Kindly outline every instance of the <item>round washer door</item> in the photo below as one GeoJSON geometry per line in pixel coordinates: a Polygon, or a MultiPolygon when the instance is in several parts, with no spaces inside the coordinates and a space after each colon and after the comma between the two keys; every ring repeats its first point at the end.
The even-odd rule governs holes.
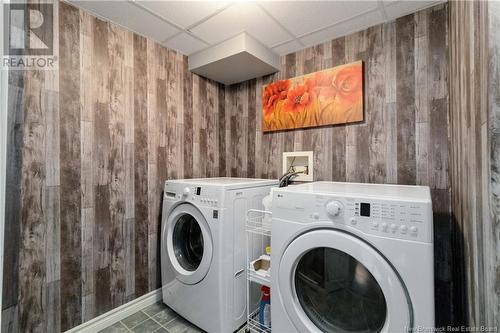
{"type": "Polygon", "coordinates": [[[168,217],[164,237],[166,237],[167,254],[175,272],[178,280],[186,284],[196,284],[205,277],[209,270],[212,258],[212,239],[208,223],[199,210],[190,204],[181,204],[173,209],[168,217]]]}
{"type": "Polygon", "coordinates": [[[411,307],[405,289],[397,275],[385,259],[367,243],[349,234],[333,230],[314,230],[306,233],[298,237],[288,246],[281,259],[278,273],[279,289],[285,309],[290,319],[299,332],[405,332],[411,327],[411,307]]]}

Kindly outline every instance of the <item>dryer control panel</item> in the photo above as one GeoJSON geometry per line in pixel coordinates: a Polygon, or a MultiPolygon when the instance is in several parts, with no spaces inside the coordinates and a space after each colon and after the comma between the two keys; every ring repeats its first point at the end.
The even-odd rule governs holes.
{"type": "Polygon", "coordinates": [[[359,199],[355,199],[353,203],[349,203],[349,209],[347,213],[349,216],[349,223],[353,224],[361,223],[368,227],[368,232],[384,236],[389,236],[397,238],[425,240],[432,236],[432,230],[428,227],[433,225],[425,221],[432,221],[432,213],[427,212],[426,204],[416,203],[387,201],[359,199]]]}
{"type": "Polygon", "coordinates": [[[305,194],[281,192],[275,192],[273,199],[273,218],[280,218],[301,223],[332,223],[336,226],[343,229],[356,229],[364,233],[385,237],[426,242],[432,242],[433,233],[432,228],[432,208],[430,202],[417,202],[356,197],[315,194],[305,194]]]}

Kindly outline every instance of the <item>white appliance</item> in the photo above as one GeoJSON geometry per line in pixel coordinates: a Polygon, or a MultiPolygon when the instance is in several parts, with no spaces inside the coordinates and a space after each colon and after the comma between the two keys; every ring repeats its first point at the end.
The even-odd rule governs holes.
{"type": "Polygon", "coordinates": [[[429,187],[323,182],[273,189],[271,249],[271,287],[272,332],[407,332],[416,327],[434,327],[434,291],[432,207],[429,187]]]}
{"type": "Polygon", "coordinates": [[[246,258],[245,237],[245,217],[248,209],[262,209],[262,200],[270,191],[270,187],[278,185],[276,180],[233,178],[208,178],[204,179],[171,180],[165,182],[161,234],[161,264],[163,301],[180,315],[204,330],[210,332],[232,332],[244,324],[246,317],[246,284],[245,269],[246,258]]]}

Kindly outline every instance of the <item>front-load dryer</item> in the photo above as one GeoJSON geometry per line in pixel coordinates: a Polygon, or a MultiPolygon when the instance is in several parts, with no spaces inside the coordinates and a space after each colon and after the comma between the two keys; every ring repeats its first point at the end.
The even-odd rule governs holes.
{"type": "Polygon", "coordinates": [[[208,178],[204,179],[171,180],[165,182],[163,203],[161,235],[161,264],[163,301],[180,315],[204,330],[210,332],[233,332],[245,323],[246,315],[245,264],[246,260],[245,235],[245,215],[248,209],[262,209],[262,199],[269,194],[271,187],[276,186],[278,181],[272,180],[236,178],[208,178]]]}
{"type": "Polygon", "coordinates": [[[273,190],[271,248],[271,300],[272,330],[277,333],[306,332],[409,332],[420,327],[431,330],[434,326],[434,292],[432,208],[429,187],[414,186],[317,182],[273,190]]]}

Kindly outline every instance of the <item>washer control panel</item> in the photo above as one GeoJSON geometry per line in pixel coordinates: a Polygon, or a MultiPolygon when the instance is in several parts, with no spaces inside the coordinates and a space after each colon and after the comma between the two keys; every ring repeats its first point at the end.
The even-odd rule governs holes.
{"type": "Polygon", "coordinates": [[[432,241],[432,210],[431,203],[393,200],[383,200],[354,197],[338,197],[327,195],[299,195],[295,193],[278,193],[273,199],[273,216],[306,223],[330,222],[344,229],[354,228],[369,234],[385,237],[428,242],[432,241]],[[278,210],[276,215],[274,211],[278,210]]]}
{"type": "Polygon", "coordinates": [[[222,201],[220,197],[219,199],[220,194],[215,190],[211,188],[187,184],[179,185],[181,184],[172,184],[166,183],[164,191],[164,199],[167,200],[176,200],[174,201],[182,200],[194,202],[202,206],[218,207],[222,201]]]}

